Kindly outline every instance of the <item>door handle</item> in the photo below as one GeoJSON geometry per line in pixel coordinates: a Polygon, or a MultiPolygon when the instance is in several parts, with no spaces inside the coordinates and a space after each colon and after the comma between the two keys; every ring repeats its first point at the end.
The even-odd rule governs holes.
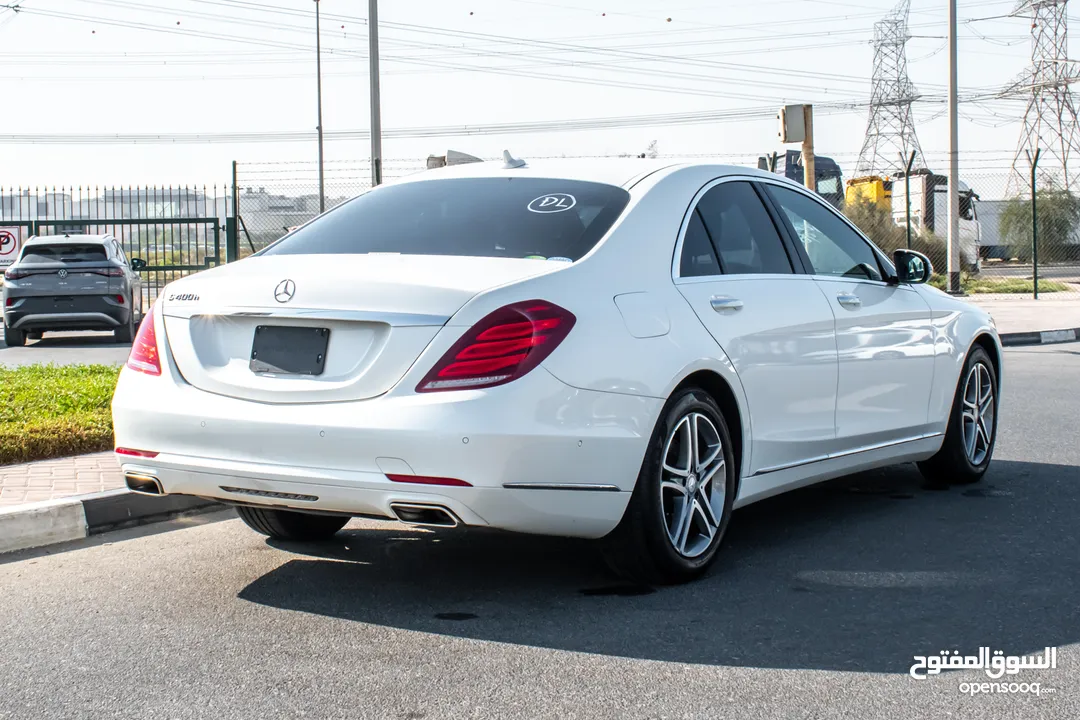
{"type": "Polygon", "coordinates": [[[710,304],[713,310],[719,313],[729,311],[737,311],[743,309],[743,301],[729,296],[719,296],[713,296],[710,300],[710,304]]]}
{"type": "Polygon", "coordinates": [[[856,295],[848,293],[839,293],[837,296],[838,303],[847,308],[856,308],[861,307],[861,299],[856,295]]]}

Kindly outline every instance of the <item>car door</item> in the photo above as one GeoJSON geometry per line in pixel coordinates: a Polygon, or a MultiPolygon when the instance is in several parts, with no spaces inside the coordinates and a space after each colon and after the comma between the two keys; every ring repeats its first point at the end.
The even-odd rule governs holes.
{"type": "Polygon", "coordinates": [[[779,210],[788,231],[797,239],[796,248],[828,300],[834,316],[839,368],[836,419],[838,450],[850,450],[917,437],[928,431],[928,407],[934,371],[934,335],[930,307],[915,289],[885,280],[893,272],[882,264],[880,253],[835,210],[809,193],[771,182],[763,185],[779,210]]]}
{"type": "Polygon", "coordinates": [[[738,373],[749,407],[753,441],[750,462],[751,473],[774,470],[822,458],[835,440],[834,422],[837,384],[837,361],[833,317],[829,304],[811,277],[796,271],[795,248],[781,232],[754,185],[742,178],[715,180],[699,192],[684,219],[673,270],[676,285],[738,373]]]}

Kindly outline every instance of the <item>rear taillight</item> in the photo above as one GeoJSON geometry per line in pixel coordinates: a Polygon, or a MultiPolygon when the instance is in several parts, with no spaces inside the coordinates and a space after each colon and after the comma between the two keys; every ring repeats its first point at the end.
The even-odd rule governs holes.
{"type": "Polygon", "coordinates": [[[154,315],[154,305],[143,319],[136,336],[126,366],[137,371],[152,375],[161,375],[161,370],[160,360],[156,338],[154,315]]]}
{"type": "Polygon", "coordinates": [[[123,277],[125,272],[120,268],[111,267],[109,268],[103,268],[90,271],[91,272],[109,277],[123,277]]]}
{"type": "Polygon", "coordinates": [[[117,295],[116,294],[115,299],[118,304],[123,305],[125,304],[125,299],[123,295],[117,295]]]}
{"type": "Polygon", "coordinates": [[[546,301],[534,300],[505,306],[487,315],[465,333],[443,356],[417,386],[416,392],[429,392],[490,387],[510,382],[526,374],[542,362],[566,337],[576,322],[575,316],[567,310],[546,301]]]}
{"type": "Polygon", "coordinates": [[[28,271],[11,268],[8,268],[4,273],[5,280],[17,280],[26,277],[30,274],[28,271]]]}
{"type": "Polygon", "coordinates": [[[6,303],[5,303],[7,307],[11,307],[14,306],[15,300],[15,299],[10,297],[6,299],[6,303]]]}

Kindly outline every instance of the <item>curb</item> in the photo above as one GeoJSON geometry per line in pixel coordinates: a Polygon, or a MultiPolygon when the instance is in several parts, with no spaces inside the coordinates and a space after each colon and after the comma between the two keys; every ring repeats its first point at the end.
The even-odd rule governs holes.
{"type": "Polygon", "coordinates": [[[1034,332],[1003,333],[998,335],[1003,347],[1062,343],[1080,340],[1080,328],[1068,329],[1034,332]]]}
{"type": "Polygon", "coordinates": [[[167,520],[179,515],[223,507],[220,503],[197,497],[180,495],[152,496],[137,494],[125,489],[118,489],[98,493],[16,506],[0,510],[0,553],[4,553],[74,540],[113,530],[167,520]]]}

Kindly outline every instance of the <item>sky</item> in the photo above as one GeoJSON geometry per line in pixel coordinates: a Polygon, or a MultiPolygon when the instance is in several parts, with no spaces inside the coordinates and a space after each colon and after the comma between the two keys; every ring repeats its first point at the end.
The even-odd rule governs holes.
{"type": "MultiPolygon", "coordinates": [[[[780,146],[774,110],[787,103],[815,103],[816,153],[835,157],[850,174],[864,137],[873,60],[872,25],[892,8],[895,0],[712,0],[551,0],[382,0],[379,10],[382,113],[384,155],[389,166],[408,169],[449,148],[493,158],[507,148],[519,158],[643,153],[652,141],[662,156],[715,156],[745,163],[780,146]],[[408,129],[532,123],[706,112],[719,115],[708,124],[625,127],[578,131],[411,137],[408,129]]],[[[0,112],[0,186],[228,183],[233,160],[247,177],[270,178],[305,172],[316,157],[315,2],[299,0],[0,0],[0,86],[6,109],[0,112]],[[160,142],[103,142],[115,135],[160,135],[160,142]],[[247,133],[261,142],[236,142],[233,133],[247,133]],[[177,142],[195,133],[215,142],[177,142]]],[[[320,0],[326,167],[347,175],[369,156],[367,139],[339,139],[335,133],[369,130],[367,4],[364,0],[320,0]]],[[[1017,0],[959,0],[959,78],[961,95],[975,95],[1006,86],[1022,73],[1030,57],[1030,19],[1009,16],[1017,0]]],[[[931,169],[946,171],[947,3],[942,0],[912,0],[907,52],[911,79],[924,96],[915,106],[917,132],[931,169]]],[[[962,175],[1005,174],[1019,139],[1024,102],[1013,99],[963,103],[960,122],[962,175]]]]}

